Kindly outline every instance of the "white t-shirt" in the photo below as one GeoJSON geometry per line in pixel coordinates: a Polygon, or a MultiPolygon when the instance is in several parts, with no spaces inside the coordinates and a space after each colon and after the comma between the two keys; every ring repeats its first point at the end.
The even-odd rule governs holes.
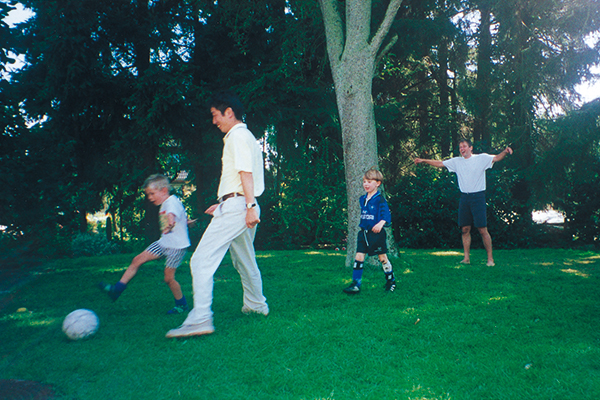
{"type": "Polygon", "coordinates": [[[247,129],[246,124],[240,123],[234,126],[224,137],[224,144],[222,160],[222,171],[217,196],[219,198],[231,193],[243,193],[240,172],[251,172],[253,177],[254,185],[254,196],[258,197],[264,192],[264,170],[262,152],[253,134],[247,129]]]}
{"type": "Polygon", "coordinates": [[[162,203],[159,210],[159,221],[161,232],[161,237],[159,241],[160,245],[165,248],[180,249],[186,248],[190,246],[190,242],[188,233],[187,216],[185,209],[179,199],[174,195],[172,195],[162,203]],[[175,225],[169,233],[165,234],[162,232],[168,224],[167,214],[172,213],[175,217],[175,225]]]}
{"type": "Polygon", "coordinates": [[[486,176],[485,171],[493,167],[493,160],[494,156],[484,153],[480,154],[473,154],[470,158],[456,157],[443,161],[444,166],[451,172],[456,173],[460,190],[463,193],[474,193],[484,191],[486,190],[486,176]]]}

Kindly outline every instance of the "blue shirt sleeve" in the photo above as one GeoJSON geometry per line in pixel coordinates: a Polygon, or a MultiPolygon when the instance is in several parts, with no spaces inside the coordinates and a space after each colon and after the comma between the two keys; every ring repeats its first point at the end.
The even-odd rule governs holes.
{"type": "Polygon", "coordinates": [[[382,194],[380,197],[380,206],[379,204],[380,209],[379,214],[380,212],[380,220],[385,220],[387,225],[391,224],[391,213],[387,202],[383,196],[382,194]]]}

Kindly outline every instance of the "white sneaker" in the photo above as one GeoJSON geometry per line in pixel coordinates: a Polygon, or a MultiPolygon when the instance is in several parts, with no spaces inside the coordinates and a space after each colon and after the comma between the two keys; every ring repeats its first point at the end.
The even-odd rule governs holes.
{"type": "Polygon", "coordinates": [[[268,316],[269,312],[269,308],[265,305],[264,307],[259,310],[253,309],[246,305],[244,305],[241,310],[242,313],[247,314],[261,314],[265,316],[268,316]]]}
{"type": "Polygon", "coordinates": [[[187,325],[182,325],[178,328],[168,331],[166,335],[167,338],[176,338],[196,336],[211,334],[215,331],[214,327],[211,321],[207,321],[199,324],[187,325]]]}

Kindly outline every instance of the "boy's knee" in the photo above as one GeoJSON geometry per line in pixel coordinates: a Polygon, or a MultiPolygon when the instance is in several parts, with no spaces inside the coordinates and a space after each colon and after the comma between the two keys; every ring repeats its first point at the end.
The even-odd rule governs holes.
{"type": "Polygon", "coordinates": [[[169,285],[173,282],[175,282],[175,280],[174,273],[170,273],[170,270],[169,272],[165,271],[164,280],[164,282],[168,285],[169,285]]]}
{"type": "Polygon", "coordinates": [[[143,259],[141,254],[134,257],[130,265],[137,266],[141,265],[143,259]]]}
{"type": "Polygon", "coordinates": [[[174,282],[175,282],[175,281],[174,277],[165,277],[164,280],[165,284],[170,285],[174,282]]]}

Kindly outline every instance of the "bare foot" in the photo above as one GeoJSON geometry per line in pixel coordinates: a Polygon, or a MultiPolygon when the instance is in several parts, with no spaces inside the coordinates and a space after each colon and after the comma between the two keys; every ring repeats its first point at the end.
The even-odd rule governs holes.
{"type": "Polygon", "coordinates": [[[470,260],[466,259],[462,259],[464,260],[460,261],[461,264],[468,264],[466,265],[470,264],[470,260]]]}

